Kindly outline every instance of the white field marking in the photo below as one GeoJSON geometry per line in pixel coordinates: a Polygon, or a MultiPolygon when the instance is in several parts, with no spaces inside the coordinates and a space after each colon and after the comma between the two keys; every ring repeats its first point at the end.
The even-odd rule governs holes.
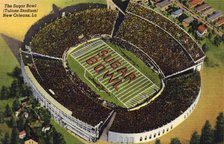
{"type": "MultiPolygon", "coordinates": [[[[93,64],[94,65],[90,65],[86,62],[87,61],[83,62],[85,67],[89,70],[92,71],[94,71],[94,67],[100,64],[100,63],[104,63],[102,62],[105,60],[101,59],[100,60],[93,64]]],[[[105,66],[109,64],[106,64],[108,63],[104,64],[105,66]]],[[[115,56],[116,56],[116,55],[115,54],[115,56]]]]}
{"type": "MultiPolygon", "coordinates": [[[[89,71],[95,71],[94,68],[96,66],[101,63],[105,64],[103,65],[112,69],[110,65],[110,63],[102,63],[105,61],[102,59],[100,59],[100,62],[89,67],[87,68],[92,70],[89,71]]],[[[118,56],[114,54],[115,58],[120,57],[118,56]]],[[[110,70],[108,68],[105,70],[110,70]]],[[[99,73],[98,75],[100,75],[99,73]]],[[[96,72],[96,74],[97,74],[97,73],[96,72]]],[[[101,72],[101,74],[102,74],[102,73],[101,72]]]]}
{"type": "MultiPolygon", "coordinates": [[[[136,84],[135,83],[134,81],[133,83],[133,81],[129,83],[129,81],[124,79],[124,82],[123,80],[122,84],[119,85],[119,91],[117,91],[114,89],[113,88],[111,85],[109,88],[114,94],[114,95],[118,95],[117,94],[122,92],[127,88],[131,87],[136,84]]],[[[141,81],[146,79],[141,75],[140,75],[138,79],[138,81],[136,81],[136,82],[141,81]]]]}
{"type": "Polygon", "coordinates": [[[128,93],[123,93],[122,95],[116,96],[123,100],[127,100],[126,99],[135,95],[141,92],[142,91],[144,91],[144,89],[150,86],[152,86],[146,82],[148,81],[144,82],[143,82],[135,87],[131,89],[128,89],[130,90],[126,92],[128,93]]]}
{"type": "MultiPolygon", "coordinates": [[[[110,68],[106,71],[109,71],[109,73],[113,73],[119,69],[121,68],[112,69],[114,68],[110,68]]],[[[98,79],[101,80],[103,82],[111,77],[103,78],[102,76],[98,79]]],[[[115,73],[114,79],[117,75],[119,75],[122,73],[115,73]]],[[[103,74],[104,75],[106,72],[103,73],[103,74]]]]}
{"type": "MultiPolygon", "coordinates": [[[[79,58],[78,60],[81,62],[82,62],[90,58],[90,57],[97,56],[98,53],[103,50],[108,50],[108,47],[105,45],[101,45],[103,46],[97,47],[98,48],[94,50],[84,54],[86,55],[84,56],[79,58]]],[[[108,52],[111,53],[113,53],[113,51],[108,52]]]]}
{"type": "Polygon", "coordinates": [[[150,94],[145,95],[137,97],[138,98],[132,99],[132,101],[127,102],[129,103],[126,102],[124,103],[129,104],[135,105],[139,103],[140,103],[149,97],[151,97],[155,92],[156,91],[151,91],[150,94]]]}
{"type": "MultiPolygon", "coordinates": [[[[114,78],[117,78],[121,80],[128,81],[124,79],[122,75],[122,73],[115,73],[114,78]]],[[[110,78],[111,77],[107,77],[102,80],[103,83],[107,83],[108,87],[109,89],[111,85],[112,88],[112,85],[111,84],[107,82],[110,78]]],[[[114,73],[112,72],[114,71],[110,72],[110,73],[114,73]]],[[[100,77],[103,78],[103,77],[104,76],[100,77]]],[[[118,86],[121,87],[121,85],[118,86]]],[[[116,70],[115,69],[115,71],[116,71],[116,70]]],[[[133,69],[133,71],[134,71],[134,70],[133,69]]],[[[123,83],[123,82],[122,81],[122,83],[123,83]]]]}
{"type": "MultiPolygon", "coordinates": [[[[144,76],[143,76],[139,73],[137,73],[136,76],[137,78],[133,81],[130,82],[132,83],[127,83],[130,81],[126,80],[124,81],[125,82],[119,85],[120,89],[119,93],[120,92],[122,92],[122,89],[133,85],[136,83],[134,82],[137,82],[141,80],[145,79],[144,76]]],[[[114,90],[115,92],[114,91],[115,94],[119,92],[114,90]]],[[[134,71],[136,70],[131,71],[130,73],[134,71]]]]}
{"type": "Polygon", "coordinates": [[[99,47],[98,47],[95,49],[87,53],[84,53],[84,56],[82,57],[77,58],[77,60],[81,61],[80,62],[84,61],[97,53],[106,47],[107,46],[103,45],[99,47]]]}
{"type": "MultiPolygon", "coordinates": [[[[110,65],[109,63],[106,63],[105,67],[106,66],[110,66],[109,69],[107,69],[107,71],[111,71],[116,70],[118,69],[113,69],[110,65]]],[[[102,72],[102,73],[97,75],[96,73],[96,78],[99,78],[99,80],[101,76],[102,77],[105,73],[106,72],[102,72]]],[[[116,56],[120,58],[118,60],[122,59],[121,58],[118,56],[116,56]]]]}
{"type": "Polygon", "coordinates": [[[79,47],[84,47],[82,50],[82,48],[78,50],[72,52],[72,54],[73,52],[75,57],[79,56],[81,52],[82,55],[83,50],[85,53],[84,49],[85,51],[85,48],[91,47],[90,46],[100,42],[101,41],[96,40],[96,41],[89,44],[85,44],[79,47]],[[77,53],[77,56],[76,55],[77,53]]]}
{"type": "MultiPolygon", "coordinates": [[[[84,66],[78,61],[73,57],[72,58],[80,64],[86,71],[90,73],[91,76],[94,76],[87,70],[86,70],[84,66]]],[[[101,83],[105,89],[107,89],[110,94],[112,92],[106,88],[104,84],[101,83]]]]}
{"type": "MultiPolygon", "coordinates": [[[[128,80],[124,79],[122,75],[122,73],[118,73],[115,77],[115,78],[118,77],[120,78],[121,77],[123,81],[119,86],[120,87],[120,91],[123,87],[125,87],[128,82],[128,80]]],[[[111,88],[113,92],[116,92],[115,88],[114,90],[113,87],[114,86],[110,85],[108,87],[110,90],[111,88]]],[[[138,76],[141,77],[142,76],[143,77],[141,74],[137,73],[136,78],[138,76]],[[140,76],[139,76],[139,75],[140,75],[140,76]]],[[[135,71],[134,68],[131,72],[130,70],[130,73],[135,71]]],[[[109,77],[107,77],[106,80],[109,80],[109,77]]],[[[131,83],[129,86],[130,86],[133,84],[131,83]]],[[[105,81],[105,80],[104,79],[104,81],[105,81]]]]}
{"type": "MultiPolygon", "coordinates": [[[[82,56],[91,50],[93,50],[97,48],[98,47],[94,47],[91,45],[86,45],[88,46],[83,45],[83,48],[80,49],[71,53],[77,58],[81,57],[82,56]],[[79,54],[80,50],[81,52],[84,51],[84,53],[79,54]],[[84,50],[88,49],[87,50],[87,51],[84,50]],[[78,54],[77,56],[75,55],[78,54]]],[[[100,46],[104,44],[102,42],[102,44],[100,46]]]]}
{"type": "MultiPolygon", "coordinates": [[[[86,63],[86,65],[88,65],[91,69],[91,65],[90,67],[86,62],[86,60],[87,60],[92,57],[95,56],[99,56],[95,54],[96,55],[92,55],[88,57],[85,58],[87,59],[82,60],[82,63],[86,63]]],[[[115,53],[111,51],[107,54],[111,54],[113,56],[117,56],[114,54],[115,53]]],[[[105,47],[102,49],[100,50],[107,50],[107,48],[105,47]]],[[[98,58],[103,61],[103,58],[99,57],[98,58]]]]}
{"type": "MultiPolygon", "coordinates": [[[[133,71],[136,71],[137,74],[141,76],[139,77],[137,77],[141,80],[146,80],[146,82],[151,82],[147,84],[149,85],[150,84],[155,84],[141,72],[132,64],[128,61],[126,59],[113,49],[105,42],[101,40],[98,41],[102,41],[103,42],[99,44],[102,46],[104,47],[102,48],[106,48],[108,47],[110,49],[121,58],[122,62],[124,61],[125,62],[125,66],[126,65],[129,67],[133,67],[133,71]]],[[[120,98],[115,96],[107,86],[98,79],[97,79],[107,91],[114,95],[121,103],[127,107],[127,105],[123,102],[122,102],[120,98]]],[[[90,75],[94,78],[92,73],[89,71],[88,67],[85,67],[82,62],[81,64],[80,61],[74,57],[72,58],[79,63],[86,71],[90,73],[90,75]]],[[[95,48],[100,48],[97,46],[91,49],[92,50],[96,51],[95,50],[95,48]]],[[[84,57],[87,58],[90,55],[88,54],[88,55],[84,57]]],[[[130,88],[130,86],[129,88],[127,84],[126,86],[123,87],[128,87],[129,90],[130,88]]],[[[89,52],[89,50],[87,51],[86,50],[86,54],[88,52],[89,52]]],[[[79,59],[83,59],[83,57],[81,58],[79,59]]],[[[154,86],[158,87],[157,85],[154,86]]],[[[84,55],[85,53],[83,54],[81,55],[84,55]]],[[[122,94],[124,92],[123,90],[122,94]]],[[[83,48],[85,48],[84,46],[83,48]]],[[[138,81],[137,83],[139,83],[138,81]]]]}
{"type": "MultiPolygon", "coordinates": [[[[141,94],[143,90],[144,91],[150,87],[154,85],[152,83],[148,83],[142,82],[142,84],[137,85],[137,86],[126,93],[124,93],[128,96],[124,97],[124,100],[130,97],[132,97],[139,94],[140,92],[141,94]],[[136,90],[134,89],[139,88],[135,91],[133,91],[133,89],[136,90]],[[142,87],[139,87],[140,86],[142,87]],[[136,93],[137,92],[139,93],[136,93]]],[[[119,97],[121,97],[120,95],[119,97]]],[[[122,97],[123,99],[123,96],[122,97]]]]}
{"type": "Polygon", "coordinates": [[[102,45],[98,45],[94,47],[93,47],[91,51],[87,51],[84,53],[82,53],[84,54],[76,59],[80,61],[81,61],[87,57],[92,54],[94,54],[98,52],[102,49],[106,47],[106,45],[104,44],[100,44],[102,45]]]}
{"type": "MultiPolygon", "coordinates": [[[[85,65],[88,69],[92,71],[93,69],[94,71],[94,67],[101,63],[105,62],[103,61],[105,60],[101,59],[99,61],[94,64],[90,66],[87,65],[89,64],[85,64],[85,65]]],[[[104,64],[106,67],[110,65],[109,63],[106,63],[104,64]]],[[[115,55],[115,59],[116,58],[119,56],[115,55]]]]}
{"type": "Polygon", "coordinates": [[[134,96],[130,97],[129,95],[128,99],[125,99],[124,101],[125,103],[131,100],[132,101],[138,101],[136,100],[140,101],[138,100],[142,98],[147,98],[152,95],[157,91],[154,90],[154,86],[156,85],[151,85],[151,86],[145,89],[145,90],[133,97],[134,96]]]}
{"type": "Polygon", "coordinates": [[[85,79],[89,81],[99,92],[106,92],[97,88],[99,87],[96,87],[96,85],[86,77],[86,70],[84,70],[84,75],[85,79]]]}
{"type": "Polygon", "coordinates": [[[137,102],[138,103],[144,100],[144,99],[149,97],[155,93],[154,89],[153,91],[153,86],[150,87],[142,93],[137,95],[134,97],[128,97],[130,98],[123,101],[126,103],[131,103],[129,102],[134,103],[135,102],[136,103],[137,102]]]}
{"type": "MultiPolygon", "coordinates": [[[[122,65],[122,67],[125,67],[128,68],[129,71],[131,69],[132,70],[133,67],[129,65],[126,62],[124,65],[122,62],[125,61],[122,59],[122,62],[120,61],[122,65]]],[[[109,69],[106,69],[110,71],[111,74],[112,72],[116,71],[121,68],[120,67],[119,68],[113,69],[111,66],[109,69]]],[[[118,60],[120,60],[121,58],[120,56],[118,60]]],[[[99,77],[100,77],[100,76],[99,77]]]]}
{"type": "MultiPolygon", "coordinates": [[[[154,83],[152,81],[141,72],[134,66],[128,61],[124,58],[122,56],[108,45],[106,42],[102,41],[107,45],[109,46],[107,47],[110,47],[110,49],[111,49],[121,57],[123,58],[121,59],[125,59],[123,60],[127,61],[128,64],[132,66],[140,73],[149,81],[152,83],[154,83]]],[[[157,85],[156,86],[159,88],[157,85]]]]}
{"type": "Polygon", "coordinates": [[[115,93],[113,94],[117,97],[122,97],[122,96],[127,94],[131,91],[134,90],[139,87],[145,85],[143,84],[149,83],[144,79],[143,79],[140,81],[135,82],[133,85],[126,87],[128,88],[123,89],[123,91],[118,91],[115,93]]]}
{"type": "MultiPolygon", "coordinates": [[[[120,87],[119,90],[120,92],[127,87],[132,86],[134,83],[132,80],[131,84],[127,82],[130,82],[128,80],[124,80],[124,82],[121,82],[123,83],[118,86],[120,87]]],[[[139,81],[139,80],[146,79],[139,73],[137,73],[138,79],[135,79],[139,81]],[[139,74],[141,76],[138,76],[139,74]]],[[[111,91],[114,93],[118,92],[115,90],[115,88],[114,90],[112,86],[109,87],[111,91]],[[113,90],[111,90],[111,89],[112,89],[113,90]]],[[[134,70],[133,69],[133,71],[134,71],[134,70]]]]}
{"type": "Polygon", "coordinates": [[[153,85],[149,87],[134,97],[132,97],[125,102],[126,103],[130,102],[128,101],[137,100],[135,99],[142,96],[142,95],[143,93],[143,96],[146,91],[147,95],[151,95],[152,94],[147,92],[149,92],[150,89],[150,91],[153,90],[154,85],[153,85]]]}
{"type": "MultiPolygon", "coordinates": [[[[123,102],[125,102],[129,99],[137,95],[143,90],[150,86],[151,85],[144,85],[141,89],[141,91],[139,90],[131,92],[128,92],[128,94],[125,94],[119,97],[123,102]]],[[[135,89],[136,89],[136,88],[135,87],[135,89]]]]}

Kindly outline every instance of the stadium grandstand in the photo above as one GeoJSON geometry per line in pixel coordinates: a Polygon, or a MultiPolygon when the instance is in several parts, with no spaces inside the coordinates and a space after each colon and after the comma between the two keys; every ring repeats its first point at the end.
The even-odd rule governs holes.
{"type": "MultiPolygon", "coordinates": [[[[181,28],[165,17],[151,9],[136,3],[129,3],[127,7],[116,10],[109,8],[113,7],[100,4],[82,4],[71,6],[65,8],[47,15],[31,26],[26,35],[22,46],[20,50],[22,73],[25,81],[30,87],[36,99],[45,107],[49,110],[53,117],[60,125],[86,140],[92,142],[96,142],[100,137],[106,128],[107,141],[115,143],[139,143],[151,141],[165,134],[174,128],[186,119],[193,111],[200,97],[200,70],[205,56],[203,52],[196,42],[181,28]],[[122,9],[122,13],[118,11],[122,9]]],[[[112,0],[109,4],[114,4],[112,0]]]]}

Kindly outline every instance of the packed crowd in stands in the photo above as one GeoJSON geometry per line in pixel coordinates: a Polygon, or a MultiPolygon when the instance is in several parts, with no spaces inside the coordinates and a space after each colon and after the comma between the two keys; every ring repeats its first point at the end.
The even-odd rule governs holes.
{"type": "MultiPolygon", "coordinates": [[[[189,55],[183,49],[173,38],[156,26],[144,20],[129,13],[127,13],[123,22],[119,29],[118,33],[112,38],[109,41],[129,50],[133,52],[149,66],[152,67],[152,63],[154,61],[153,65],[162,70],[165,75],[169,75],[187,68],[194,65],[189,55]],[[150,58],[145,55],[148,54],[150,58]]],[[[108,117],[111,111],[100,104],[99,96],[95,93],[75,74],[71,74],[64,69],[61,61],[39,58],[35,58],[35,68],[32,60],[29,55],[23,54],[24,63],[30,66],[32,72],[38,81],[48,93],[60,103],[73,112],[73,116],[91,125],[95,125],[104,120],[108,117]],[[36,67],[38,71],[37,74],[36,67]],[[50,92],[49,90],[55,93],[50,92]]],[[[147,106],[135,111],[128,112],[122,109],[117,109],[117,114],[110,131],[123,132],[142,132],[157,128],[173,120],[189,107],[196,98],[200,88],[200,77],[199,73],[195,72],[182,76],[177,76],[166,81],[166,87],[160,96],[147,106]]],[[[91,36],[103,34],[111,34],[115,20],[118,12],[108,9],[93,9],[74,13],[56,20],[50,23],[37,32],[30,42],[30,46],[34,52],[62,58],[64,51],[71,47],[81,43],[92,38],[91,36]]],[[[194,59],[199,59],[203,54],[192,40],[178,28],[169,21],[154,12],[144,8],[139,9],[138,7],[134,8],[132,3],[127,9],[142,16],[156,23],[172,34],[175,37],[185,46],[187,50],[194,59]],[[150,12],[149,14],[144,13],[146,10],[150,12]]]]}
{"type": "Polygon", "coordinates": [[[31,70],[35,77],[45,90],[48,91],[50,88],[55,94],[56,95],[51,94],[53,98],[54,98],[60,103],[73,112],[73,116],[85,122],[94,126],[100,122],[106,120],[106,119],[109,115],[111,111],[111,110],[107,109],[102,106],[96,101],[96,97],[98,97],[89,87],[80,80],[78,76],[74,75],[73,79],[70,79],[69,75],[66,72],[63,66],[61,61],[43,59],[37,58],[39,59],[35,59],[35,64],[40,76],[37,73],[36,69],[33,67],[31,67],[31,70]]]}
{"type": "Polygon", "coordinates": [[[118,111],[112,126],[110,130],[114,132],[133,133],[138,133],[155,129],[160,127],[172,121],[184,112],[194,101],[196,99],[200,89],[200,76],[198,72],[192,73],[181,76],[174,78],[168,80],[165,88],[161,95],[151,103],[145,107],[144,107],[139,110],[133,111],[127,112],[129,111],[118,111]]]}
{"type": "Polygon", "coordinates": [[[23,42],[21,47],[24,51],[25,49],[25,45],[29,45],[29,44],[33,37],[40,29],[41,28],[45,26],[45,25],[50,23],[54,21],[58,18],[60,18],[63,14],[64,12],[67,15],[71,13],[73,13],[86,10],[89,9],[104,8],[108,7],[107,6],[103,4],[91,3],[83,3],[79,4],[70,6],[64,8],[59,11],[55,5],[52,6],[52,13],[49,14],[45,16],[32,25],[26,34],[23,42]]]}
{"type": "Polygon", "coordinates": [[[32,51],[57,57],[62,57],[63,52],[67,49],[73,46],[91,38],[91,36],[98,34],[111,34],[114,23],[116,19],[117,13],[117,12],[112,10],[106,9],[90,9],[92,10],[88,10],[74,13],[56,20],[53,22],[47,25],[38,32],[33,38],[30,44],[32,51]]]}
{"type": "Polygon", "coordinates": [[[169,75],[174,73],[185,69],[193,65],[193,60],[192,62],[190,58],[178,43],[170,36],[159,28],[152,24],[138,17],[131,14],[126,14],[125,18],[116,36],[129,42],[135,45],[140,48],[152,58],[159,66],[163,72],[165,76],[169,75]]]}
{"type": "Polygon", "coordinates": [[[132,13],[136,14],[147,19],[152,22],[158,25],[162,28],[168,32],[180,42],[185,48],[188,53],[192,56],[193,60],[197,61],[198,60],[203,57],[204,57],[204,54],[200,47],[195,43],[193,39],[189,37],[189,35],[182,30],[176,25],[175,24],[164,17],[157,13],[152,10],[138,4],[134,3],[129,3],[127,10],[128,11],[132,13]]]}

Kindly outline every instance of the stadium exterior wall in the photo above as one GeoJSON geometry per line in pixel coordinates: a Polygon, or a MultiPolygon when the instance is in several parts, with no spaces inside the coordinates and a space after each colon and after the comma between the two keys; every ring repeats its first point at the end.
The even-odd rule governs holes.
{"type": "MultiPolygon", "coordinates": [[[[34,77],[31,72],[29,73],[30,70],[28,66],[24,66],[24,64],[22,60],[21,61],[21,68],[24,81],[31,89],[32,92],[35,99],[39,101],[41,105],[42,106],[48,109],[52,116],[52,118],[62,126],[68,130],[76,134],[85,140],[94,142],[95,141],[99,138],[100,134],[100,129],[101,129],[104,122],[101,121],[100,123],[95,126],[90,125],[72,116],[72,112],[70,111],[55,100],[49,95],[46,95],[47,93],[39,84],[34,78],[34,77]]],[[[111,113],[107,119],[107,121],[112,114],[113,113],[111,113]]]]}
{"type": "Polygon", "coordinates": [[[112,143],[143,143],[151,141],[156,139],[166,134],[183,122],[193,111],[195,108],[199,100],[200,96],[201,90],[200,90],[198,95],[194,102],[192,104],[186,111],[174,120],[167,124],[161,127],[147,132],[137,133],[122,133],[109,131],[108,134],[108,141],[112,143]]]}

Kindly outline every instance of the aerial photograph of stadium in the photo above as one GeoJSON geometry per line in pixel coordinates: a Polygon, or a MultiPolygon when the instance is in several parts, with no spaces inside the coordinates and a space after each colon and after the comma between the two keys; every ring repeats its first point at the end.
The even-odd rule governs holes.
{"type": "Polygon", "coordinates": [[[91,143],[102,144],[224,144],[224,0],[0,0],[0,144],[87,144],[91,143]]]}

